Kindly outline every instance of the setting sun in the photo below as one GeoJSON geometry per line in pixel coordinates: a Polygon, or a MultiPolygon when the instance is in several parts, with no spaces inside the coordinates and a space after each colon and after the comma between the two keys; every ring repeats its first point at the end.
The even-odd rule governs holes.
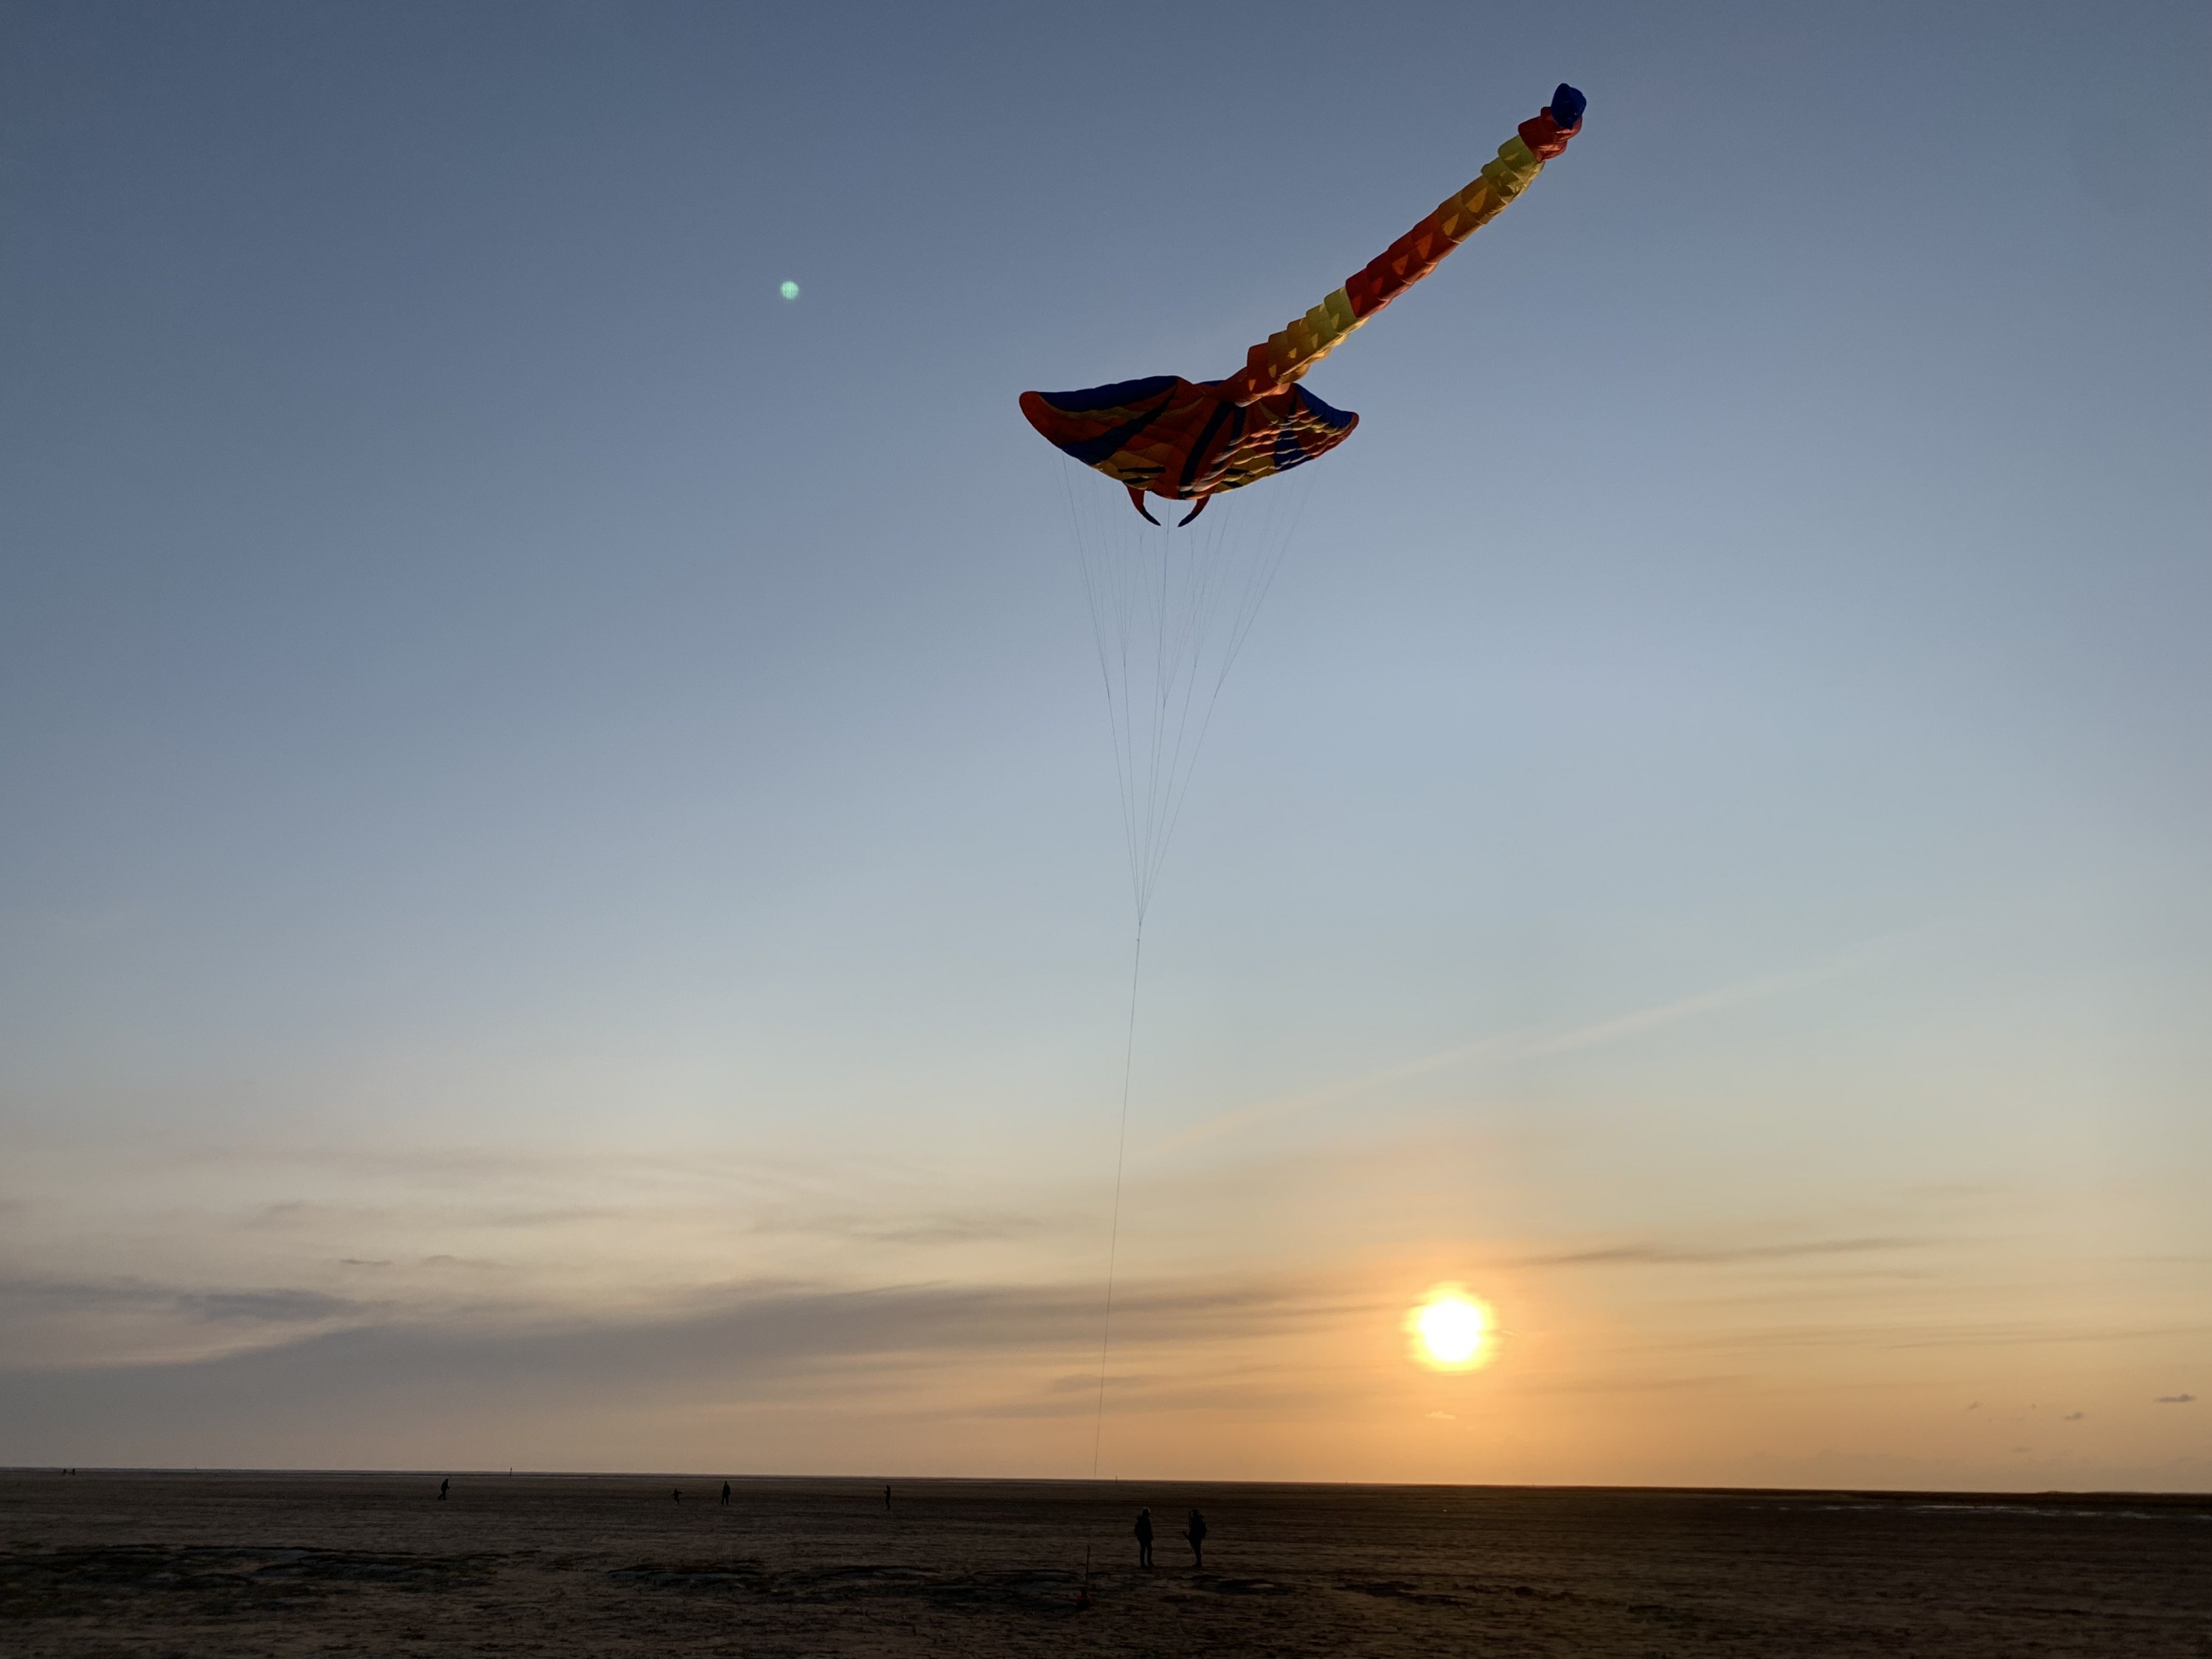
{"type": "Polygon", "coordinates": [[[1409,1313],[1406,1326],[1414,1339],[1415,1357],[1433,1370],[1468,1370],[1486,1363],[1491,1320],[1488,1310],[1455,1284],[1433,1287],[1423,1302],[1409,1313]]]}

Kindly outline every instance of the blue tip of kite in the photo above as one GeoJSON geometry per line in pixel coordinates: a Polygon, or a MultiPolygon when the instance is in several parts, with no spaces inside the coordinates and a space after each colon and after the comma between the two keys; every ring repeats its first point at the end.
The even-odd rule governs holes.
{"type": "Polygon", "coordinates": [[[1583,93],[1571,85],[1562,82],[1556,88],[1549,106],[1553,120],[1562,128],[1571,129],[1581,122],[1587,106],[1587,100],[1583,93]]]}

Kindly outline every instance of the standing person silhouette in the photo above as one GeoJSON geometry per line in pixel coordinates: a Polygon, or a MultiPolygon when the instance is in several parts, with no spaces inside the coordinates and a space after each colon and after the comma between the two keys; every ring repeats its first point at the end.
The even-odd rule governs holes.
{"type": "Polygon", "coordinates": [[[681,1492],[680,1488],[672,1489],[672,1500],[680,1503],[681,1499],[681,1492]]]}
{"type": "Polygon", "coordinates": [[[441,1479],[438,1498],[440,1501],[447,1501],[450,1483],[449,1479],[441,1479]]]}
{"type": "Polygon", "coordinates": [[[884,1486],[884,1504],[887,1513],[892,1509],[891,1488],[888,1483],[884,1486]]]}
{"type": "Polygon", "coordinates": [[[1193,1550],[1195,1569],[1203,1571],[1203,1543],[1208,1530],[1205,1518],[1200,1511],[1194,1508],[1189,1511],[1188,1525],[1184,1535],[1193,1550]]]}
{"type": "Polygon", "coordinates": [[[726,1480],[721,1486],[720,1502],[720,1506],[729,1506],[732,1502],[732,1486],[726,1480]]]}
{"type": "Polygon", "coordinates": [[[1132,1530],[1139,1546],[1140,1568],[1150,1569],[1154,1565],[1153,1557],[1154,1528],[1148,1507],[1141,1509],[1132,1530]]]}

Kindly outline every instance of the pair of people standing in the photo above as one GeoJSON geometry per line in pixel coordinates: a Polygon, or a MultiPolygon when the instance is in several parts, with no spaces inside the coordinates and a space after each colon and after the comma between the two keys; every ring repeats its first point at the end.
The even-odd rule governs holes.
{"type": "MultiPolygon", "coordinates": [[[[1156,1530],[1148,1508],[1141,1509],[1133,1530],[1139,1545],[1140,1567],[1148,1568],[1154,1566],[1152,1553],[1156,1530]]],[[[1187,1528],[1182,1535],[1193,1550],[1194,1568],[1203,1569],[1203,1543],[1208,1530],[1204,1516],[1194,1508],[1189,1511],[1187,1528]]]]}

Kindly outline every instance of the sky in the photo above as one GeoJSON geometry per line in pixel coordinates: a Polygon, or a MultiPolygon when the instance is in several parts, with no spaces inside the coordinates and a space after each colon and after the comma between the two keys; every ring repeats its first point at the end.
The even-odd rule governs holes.
{"type": "Polygon", "coordinates": [[[16,3],[0,33],[0,1463],[2202,1490],[2212,1487],[2212,657],[2201,644],[2211,593],[2211,14],[2198,4],[932,5],[16,3]],[[1096,1409],[1132,937],[1113,754],[1063,492],[1082,485],[1019,419],[1016,395],[1163,372],[1218,378],[1464,182],[1563,78],[1589,94],[1586,129],[1522,199],[1306,382],[1363,423],[1325,462],[1207,734],[1145,933],[1103,1427],[1096,1409]],[[1492,1310],[1486,1364],[1439,1371],[1409,1352],[1406,1313],[1444,1283],[1492,1310]]]}

